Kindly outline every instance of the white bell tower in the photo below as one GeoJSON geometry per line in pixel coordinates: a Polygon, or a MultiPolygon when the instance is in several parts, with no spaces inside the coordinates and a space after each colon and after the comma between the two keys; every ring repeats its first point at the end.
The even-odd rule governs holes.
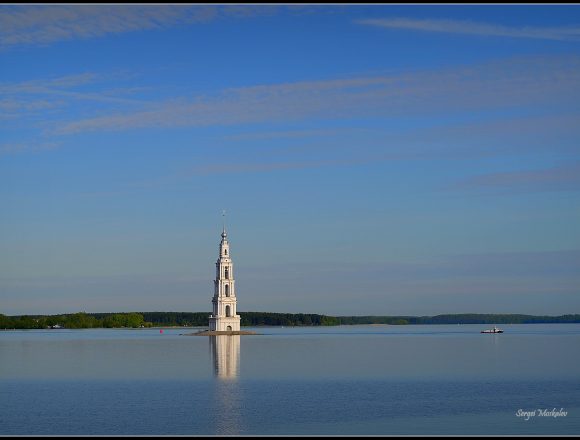
{"type": "Polygon", "coordinates": [[[233,273],[233,264],[230,257],[230,253],[226,230],[224,225],[219,250],[219,257],[216,263],[216,278],[214,282],[214,294],[212,300],[213,307],[212,314],[209,318],[209,331],[240,331],[240,316],[236,314],[237,310],[237,300],[235,292],[235,283],[233,273]]]}

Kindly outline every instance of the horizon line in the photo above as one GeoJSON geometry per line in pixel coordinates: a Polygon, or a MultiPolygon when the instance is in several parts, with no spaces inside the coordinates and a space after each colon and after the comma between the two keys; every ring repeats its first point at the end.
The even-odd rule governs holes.
{"type": "MultiPolygon", "coordinates": [[[[408,314],[386,315],[377,314],[373,315],[327,315],[319,313],[303,312],[280,312],[258,311],[239,311],[236,313],[262,313],[285,314],[297,315],[301,314],[306,315],[315,315],[340,318],[341,317],[427,317],[446,316],[469,315],[514,315],[540,317],[559,317],[573,315],[580,315],[580,313],[570,313],[551,315],[544,315],[520,313],[475,313],[471,312],[453,313],[442,313],[431,315],[412,315],[408,314]]],[[[206,313],[211,314],[211,311],[199,311],[195,312],[189,311],[140,311],[118,312],[91,312],[81,311],[64,313],[48,314],[29,314],[7,315],[0,313],[0,315],[11,317],[34,316],[46,316],[73,315],[78,313],[93,314],[119,314],[142,313],[206,313]]]]}

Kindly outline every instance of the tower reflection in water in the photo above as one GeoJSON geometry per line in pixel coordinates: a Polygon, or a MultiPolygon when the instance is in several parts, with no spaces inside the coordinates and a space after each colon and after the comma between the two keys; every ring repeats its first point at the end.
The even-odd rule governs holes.
{"type": "Polygon", "coordinates": [[[209,336],[211,353],[215,376],[217,380],[215,386],[215,403],[216,409],[215,426],[217,435],[233,435],[241,433],[241,400],[242,398],[238,382],[240,367],[240,335],[219,335],[217,336],[209,336]]]}
{"type": "Polygon", "coordinates": [[[240,345],[240,335],[218,335],[216,336],[209,336],[210,341],[210,345],[214,367],[215,376],[220,379],[229,380],[234,380],[238,377],[239,373],[240,345]]]}

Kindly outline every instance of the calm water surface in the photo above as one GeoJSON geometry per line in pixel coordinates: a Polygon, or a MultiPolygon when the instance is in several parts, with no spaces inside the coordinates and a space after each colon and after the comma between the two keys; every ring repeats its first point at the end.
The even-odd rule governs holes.
{"type": "Polygon", "coordinates": [[[184,336],[198,329],[145,329],[37,330],[0,332],[0,435],[59,434],[185,435],[266,434],[580,434],[580,325],[576,324],[503,325],[504,334],[479,334],[486,325],[414,326],[354,326],[295,328],[253,328],[261,335],[205,337],[184,336]],[[565,410],[566,416],[540,416],[539,410],[565,410]],[[517,416],[518,410],[536,413],[527,419],[517,416]]]}

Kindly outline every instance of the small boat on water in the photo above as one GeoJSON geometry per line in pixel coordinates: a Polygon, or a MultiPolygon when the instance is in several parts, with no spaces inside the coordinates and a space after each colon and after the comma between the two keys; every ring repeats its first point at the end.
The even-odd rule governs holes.
{"type": "Polygon", "coordinates": [[[481,331],[480,333],[503,333],[503,330],[500,329],[495,326],[494,325],[493,329],[489,329],[481,331]]]}

